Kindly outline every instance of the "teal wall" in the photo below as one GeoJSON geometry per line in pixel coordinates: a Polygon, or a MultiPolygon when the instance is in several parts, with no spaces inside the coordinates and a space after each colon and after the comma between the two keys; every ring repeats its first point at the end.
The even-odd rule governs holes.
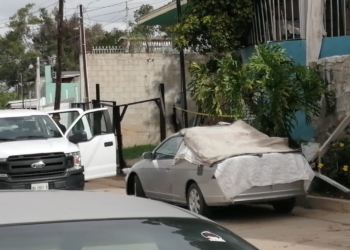
{"type": "MultiPolygon", "coordinates": [[[[269,43],[269,45],[274,45],[281,44],[282,48],[286,49],[286,53],[294,59],[294,61],[302,65],[306,65],[306,44],[305,40],[290,40],[292,41],[274,42],[269,43]]],[[[243,62],[247,61],[250,56],[255,52],[255,47],[253,46],[248,46],[250,47],[243,48],[242,51],[242,56],[243,62]]]]}
{"type": "MultiPolygon", "coordinates": [[[[327,37],[323,38],[322,45],[319,58],[323,58],[340,55],[350,55],[350,36],[342,36],[340,37],[327,37]]],[[[292,57],[294,61],[302,65],[306,65],[306,40],[290,40],[292,41],[275,42],[269,43],[272,45],[277,44],[281,44],[286,51],[288,55],[292,57]]],[[[250,46],[242,49],[242,57],[243,61],[247,61],[250,56],[255,52],[254,46],[250,46]]]]}
{"type": "Polygon", "coordinates": [[[349,55],[350,53],[350,36],[341,36],[339,37],[327,37],[323,38],[323,40],[319,59],[323,58],[340,55],[349,55]]]}
{"type": "MultiPolygon", "coordinates": [[[[54,102],[56,88],[56,84],[52,82],[52,77],[51,66],[45,66],[45,79],[46,89],[45,94],[46,100],[46,104],[50,104],[54,102]]],[[[77,86],[78,97],[79,99],[80,91],[80,83],[62,83],[61,90],[61,100],[63,100],[71,98],[75,98],[75,89],[77,86]],[[68,91],[68,95],[67,97],[67,93],[68,91]]]]}
{"type": "MultiPolygon", "coordinates": [[[[306,65],[306,44],[305,40],[291,40],[293,41],[275,42],[270,43],[270,45],[274,45],[279,44],[286,50],[286,53],[294,59],[294,61],[302,65],[306,65]]],[[[305,117],[305,113],[301,112],[296,112],[297,122],[294,124],[295,128],[292,132],[292,138],[296,140],[303,140],[308,141],[316,134],[312,126],[307,124],[305,117]]],[[[242,49],[242,56],[243,62],[247,61],[251,55],[255,52],[255,47],[253,46],[242,49]]]]}

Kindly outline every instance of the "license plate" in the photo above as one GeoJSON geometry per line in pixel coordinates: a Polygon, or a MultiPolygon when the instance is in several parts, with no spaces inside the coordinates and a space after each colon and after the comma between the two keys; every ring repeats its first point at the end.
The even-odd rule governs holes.
{"type": "Polygon", "coordinates": [[[31,186],[31,190],[39,191],[48,190],[49,190],[49,186],[48,183],[39,183],[37,184],[32,184],[31,186]]]}

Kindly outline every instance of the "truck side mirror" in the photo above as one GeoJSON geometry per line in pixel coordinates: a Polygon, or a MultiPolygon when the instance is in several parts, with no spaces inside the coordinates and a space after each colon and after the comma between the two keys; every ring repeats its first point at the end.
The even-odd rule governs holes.
{"type": "Polygon", "coordinates": [[[76,144],[82,142],[87,141],[87,135],[85,131],[76,131],[73,135],[69,137],[69,141],[76,144]]]}

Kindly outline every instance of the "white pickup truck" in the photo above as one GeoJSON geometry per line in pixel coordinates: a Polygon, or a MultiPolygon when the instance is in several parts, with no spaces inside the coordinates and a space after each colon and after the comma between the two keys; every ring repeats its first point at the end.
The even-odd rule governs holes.
{"type": "Polygon", "coordinates": [[[22,189],[43,190],[54,189],[83,190],[87,180],[112,176],[116,176],[116,145],[114,133],[107,108],[101,108],[85,111],[78,109],[56,110],[47,113],[33,110],[0,110],[0,189],[22,189]],[[67,131],[63,134],[57,125],[49,116],[55,114],[60,114],[62,122],[66,125],[67,131]]]}

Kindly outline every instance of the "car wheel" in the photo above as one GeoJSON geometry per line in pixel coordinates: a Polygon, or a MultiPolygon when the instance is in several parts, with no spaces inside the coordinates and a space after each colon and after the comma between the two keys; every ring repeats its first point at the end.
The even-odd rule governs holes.
{"type": "Polygon", "coordinates": [[[190,211],[195,213],[198,214],[206,216],[210,214],[210,210],[208,206],[206,204],[201,191],[197,184],[193,183],[189,188],[187,194],[187,198],[188,208],[190,211]]]}
{"type": "Polygon", "coordinates": [[[134,186],[133,191],[134,191],[133,195],[137,197],[146,198],[146,196],[141,184],[139,177],[136,174],[133,179],[134,183],[133,182],[134,186]]]}
{"type": "Polygon", "coordinates": [[[295,205],[295,198],[291,198],[291,199],[284,200],[273,202],[272,204],[276,212],[281,213],[289,213],[294,209],[295,205]]]}

